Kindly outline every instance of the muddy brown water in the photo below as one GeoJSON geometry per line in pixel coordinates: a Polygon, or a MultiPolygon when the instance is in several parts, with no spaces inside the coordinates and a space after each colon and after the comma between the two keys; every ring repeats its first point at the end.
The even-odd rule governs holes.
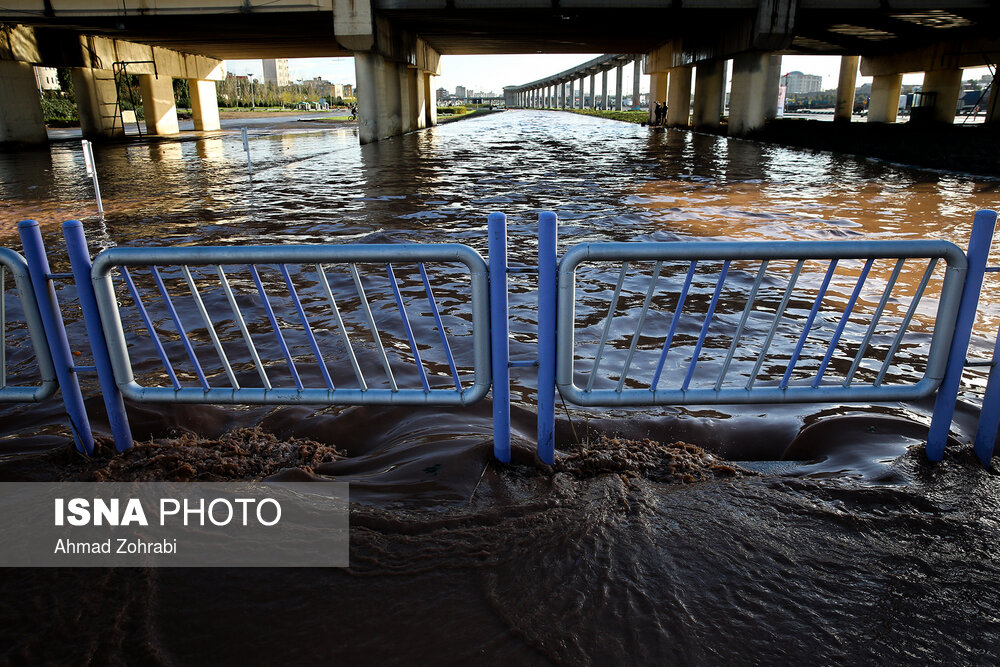
{"type": "MultiPolygon", "coordinates": [[[[228,664],[270,662],[599,664],[821,662],[902,663],[941,661],[994,665],[999,658],[1000,481],[975,463],[965,446],[975,426],[975,396],[985,377],[968,373],[947,460],[933,467],[921,458],[930,402],[840,406],[759,406],[571,411],[572,423],[561,410],[556,431],[565,457],[551,470],[531,460],[533,390],[530,373],[513,371],[515,455],[512,466],[492,464],[489,402],[466,409],[128,406],[136,440],[156,442],[125,458],[82,462],[70,452],[59,400],[0,410],[0,480],[98,479],[133,475],[348,480],[353,500],[351,568],[344,570],[6,570],[0,609],[3,660],[14,663],[228,664]]],[[[5,246],[19,249],[14,222],[38,218],[52,247],[64,218],[82,219],[94,249],[111,245],[459,241],[485,253],[485,216],[495,209],[508,214],[514,261],[530,260],[538,210],[555,210],[560,218],[560,247],[595,240],[944,238],[965,245],[974,210],[1000,206],[999,181],[683,132],[664,132],[574,115],[527,111],[495,114],[360,148],[351,130],[252,128],[256,175],[249,181],[238,133],[199,140],[97,147],[107,218],[96,219],[76,143],[56,143],[49,151],[0,154],[0,208],[5,246]]],[[[533,354],[533,294],[515,279],[512,294],[512,355],[525,359],[533,354]]],[[[995,290],[987,285],[973,352],[988,350],[998,322],[995,290]]],[[[106,436],[99,395],[85,383],[96,431],[106,436]]],[[[461,297],[445,283],[434,286],[441,299],[461,297]]],[[[15,373],[31,357],[12,356],[15,373]]]]}

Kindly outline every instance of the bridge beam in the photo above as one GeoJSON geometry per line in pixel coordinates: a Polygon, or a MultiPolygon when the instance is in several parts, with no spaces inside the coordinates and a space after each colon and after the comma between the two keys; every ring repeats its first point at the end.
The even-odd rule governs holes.
{"type": "Polygon", "coordinates": [[[882,74],[874,76],[869,105],[868,122],[875,123],[892,123],[896,121],[903,74],[897,73],[892,74],[882,74]]]}
{"type": "Polygon", "coordinates": [[[834,122],[851,122],[853,111],[857,76],[860,58],[859,56],[842,56],[841,58],[834,118],[834,122]]]}
{"type": "Polygon", "coordinates": [[[153,135],[164,135],[177,134],[179,130],[172,80],[169,76],[157,76],[149,74],[140,74],[139,81],[147,134],[153,135]]]}
{"type": "Polygon", "coordinates": [[[0,100],[4,100],[0,107],[0,143],[43,144],[48,141],[36,82],[32,66],[28,64],[10,61],[0,61],[0,100]]]}
{"type": "Polygon", "coordinates": [[[113,71],[86,67],[84,68],[74,68],[71,73],[78,112],[83,136],[89,139],[111,139],[124,137],[124,129],[116,112],[117,106],[117,93],[113,71]]]}
{"type": "Polygon", "coordinates": [[[671,68],[669,73],[667,109],[667,125],[673,127],[688,127],[690,122],[691,98],[692,68],[688,66],[671,68]]]}
{"type": "Polygon", "coordinates": [[[725,93],[726,75],[726,62],[721,60],[698,63],[695,74],[695,86],[693,116],[693,124],[696,129],[715,129],[720,127],[725,93]]]}
{"type": "Polygon", "coordinates": [[[770,54],[757,52],[737,55],[734,59],[732,89],[728,128],[728,134],[732,136],[743,136],[764,126],[766,115],[769,65],[770,54]]]}
{"type": "Polygon", "coordinates": [[[957,68],[952,70],[933,70],[925,73],[921,93],[935,93],[932,116],[931,121],[937,123],[953,123],[955,118],[958,98],[962,83],[962,70],[957,68]]]}

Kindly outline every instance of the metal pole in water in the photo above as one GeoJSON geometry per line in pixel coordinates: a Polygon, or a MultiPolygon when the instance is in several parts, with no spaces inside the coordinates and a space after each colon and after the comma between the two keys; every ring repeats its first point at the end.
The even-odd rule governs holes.
{"type": "Polygon", "coordinates": [[[123,399],[114,378],[110,358],[91,277],[92,263],[81,221],[71,220],[63,223],[63,231],[87,331],[116,449],[120,452],[132,447],[133,441],[123,399]]]}
{"type": "Polygon", "coordinates": [[[488,215],[488,237],[491,339],[492,356],[494,456],[500,461],[506,463],[510,462],[510,402],[509,379],[509,339],[506,220],[504,214],[495,212],[488,215]]]}
{"type": "Polygon", "coordinates": [[[934,463],[942,459],[949,433],[974,322],[984,275],[997,218],[997,213],[988,209],[976,212],[968,248],[968,270],[956,319],[956,323],[945,373],[937,392],[926,448],[927,458],[934,463]]]}
{"type": "Polygon", "coordinates": [[[50,278],[50,270],[38,223],[33,220],[24,220],[17,224],[31,281],[38,303],[44,331],[52,356],[53,363],[78,451],[91,455],[94,448],[94,441],[75,369],[69,344],[54,288],[50,278]]]}
{"type": "Polygon", "coordinates": [[[243,127],[241,132],[244,150],[246,152],[248,165],[248,171],[252,176],[253,171],[250,152],[249,149],[247,128],[243,127]]]}
{"type": "Polygon", "coordinates": [[[93,154],[92,143],[87,140],[82,140],[82,147],[84,155],[85,164],[87,175],[91,176],[93,184],[97,206],[99,214],[103,215],[104,211],[96,169],[96,165],[93,154]]]}
{"type": "Polygon", "coordinates": [[[552,465],[554,458],[555,441],[554,436],[555,410],[556,320],[557,290],[557,219],[555,213],[547,211],[539,214],[538,243],[538,344],[537,447],[538,456],[543,462],[552,465]]]}

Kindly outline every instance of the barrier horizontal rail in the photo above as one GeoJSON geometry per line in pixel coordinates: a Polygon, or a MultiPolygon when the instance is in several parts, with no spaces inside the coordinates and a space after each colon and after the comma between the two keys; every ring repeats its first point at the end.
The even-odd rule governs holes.
{"type": "Polygon", "coordinates": [[[911,400],[932,394],[943,378],[967,268],[967,257],[956,245],[943,241],[755,242],[697,242],[673,243],[596,243],[573,246],[559,263],[556,362],[556,384],[565,400],[581,406],[662,405],[911,400]],[[575,335],[578,268],[591,265],[620,265],[615,286],[591,287],[595,294],[611,293],[598,328],[601,333],[592,355],[581,354],[575,335]],[[923,376],[917,382],[901,382],[888,372],[900,348],[914,346],[906,335],[929,285],[940,286],[923,376]],[[919,284],[911,294],[901,294],[900,274],[913,269],[921,273],[919,284]],[[641,305],[618,313],[624,292],[641,305]],[[653,264],[648,276],[637,277],[634,265],[643,262],[653,264]],[[575,361],[590,360],[590,369],[577,371],[575,361]],[[833,294],[829,287],[834,280],[846,287],[833,294]],[[895,325],[889,334],[879,329],[882,324],[895,325]],[[788,344],[774,345],[775,337],[785,337],[788,344]]]}
{"type": "Polygon", "coordinates": [[[53,395],[58,387],[53,363],[46,339],[41,310],[29,274],[27,261],[20,254],[7,248],[0,248],[0,403],[21,403],[42,401],[53,395]],[[8,348],[9,308],[7,293],[7,274],[12,277],[23,316],[40,380],[38,385],[26,386],[9,384],[9,369],[10,361],[8,348]]]}
{"type": "Polygon", "coordinates": [[[116,381],[125,397],[140,402],[243,404],[416,405],[469,405],[485,397],[491,384],[488,279],[486,263],[475,250],[460,244],[398,245],[299,245],[242,247],[108,248],[94,259],[92,278],[116,381]],[[463,265],[468,274],[468,293],[451,299],[446,311],[434,295],[431,264],[449,266],[449,281],[456,281],[451,265],[463,265]],[[158,387],[138,383],[129,355],[129,345],[138,345],[135,329],[144,330],[163,368],[143,367],[143,380],[159,378],[166,382],[158,387]],[[123,325],[122,312],[131,304],[130,327],[123,325]],[[120,274],[117,292],[114,276],[120,274]]]}

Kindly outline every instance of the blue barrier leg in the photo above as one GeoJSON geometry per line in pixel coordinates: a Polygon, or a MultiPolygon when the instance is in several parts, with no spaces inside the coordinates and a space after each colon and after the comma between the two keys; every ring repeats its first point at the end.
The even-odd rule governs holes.
{"type": "MultiPolygon", "coordinates": [[[[985,466],[989,466],[993,456],[997,434],[1000,427],[1000,370],[994,365],[990,370],[987,386],[985,392],[974,445],[976,455],[985,466]]],[[[999,331],[992,356],[995,365],[1000,358],[1000,333],[999,331]]]]}
{"type": "Polygon", "coordinates": [[[502,213],[491,213],[488,217],[488,235],[491,339],[491,352],[493,405],[494,454],[497,459],[505,463],[510,462],[510,402],[509,379],[509,342],[506,219],[502,213]]]}
{"type": "Polygon", "coordinates": [[[132,447],[133,441],[122,397],[114,378],[109,354],[91,277],[91,259],[81,221],[71,220],[63,223],[63,231],[87,331],[116,449],[120,452],[132,447]]]}
{"type": "Polygon", "coordinates": [[[553,212],[543,212],[539,215],[538,244],[538,341],[537,452],[541,461],[551,465],[554,459],[555,383],[557,277],[557,218],[553,212]]]}
{"type": "Polygon", "coordinates": [[[929,460],[936,462],[942,459],[948,437],[975,318],[982,283],[997,218],[997,212],[982,209],[976,213],[970,237],[968,253],[968,271],[956,319],[956,326],[951,344],[949,358],[944,377],[938,390],[926,447],[926,455],[929,460]]]}
{"type": "Polygon", "coordinates": [[[89,455],[93,453],[94,442],[73,362],[70,348],[54,288],[49,279],[50,270],[38,223],[33,220],[25,220],[17,223],[33,289],[38,300],[42,322],[77,449],[89,455]]]}

